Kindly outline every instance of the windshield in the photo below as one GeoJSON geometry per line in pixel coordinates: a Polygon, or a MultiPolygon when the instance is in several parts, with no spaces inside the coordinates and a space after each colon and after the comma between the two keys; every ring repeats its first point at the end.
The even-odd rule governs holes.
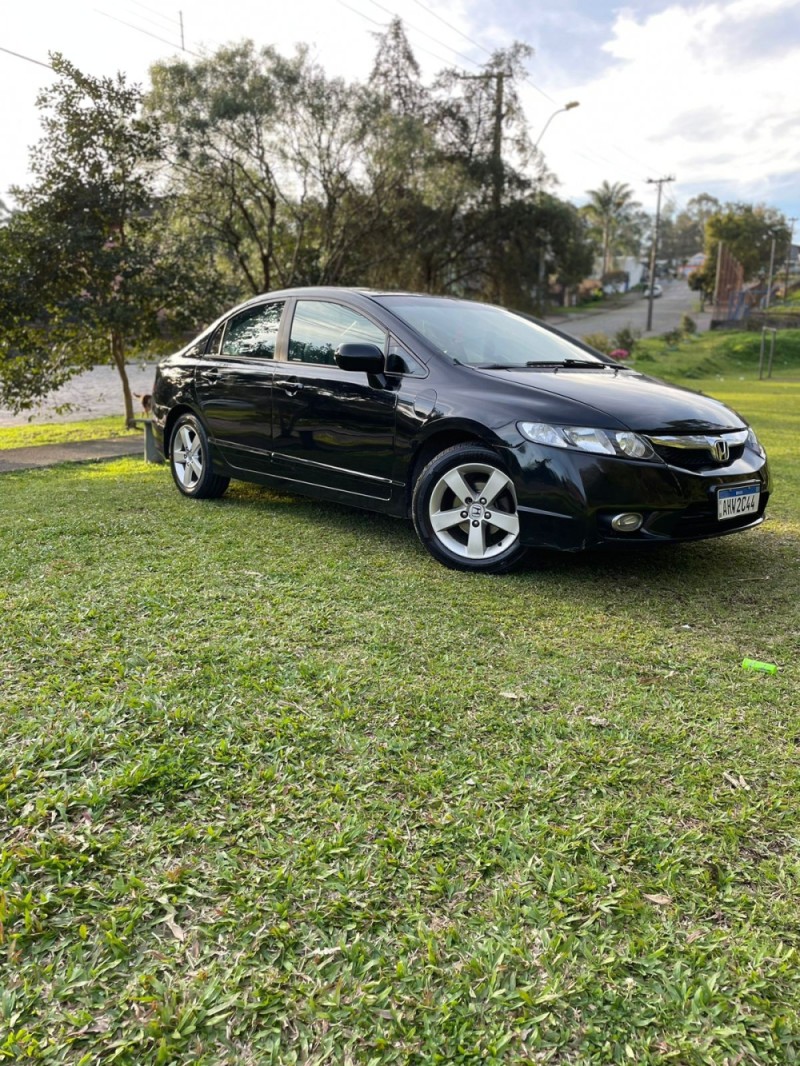
{"type": "Polygon", "coordinates": [[[604,361],[566,339],[548,331],[525,317],[493,306],[461,300],[407,295],[382,295],[376,299],[448,357],[460,363],[473,366],[521,368],[528,366],[562,365],[567,362],[605,366],[604,361]]]}

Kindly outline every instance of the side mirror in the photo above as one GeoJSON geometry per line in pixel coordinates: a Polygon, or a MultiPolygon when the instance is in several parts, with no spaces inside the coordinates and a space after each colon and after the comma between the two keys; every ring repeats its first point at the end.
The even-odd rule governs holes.
{"type": "Polygon", "coordinates": [[[344,343],[335,351],[335,361],[340,368],[347,371],[362,372],[368,374],[381,374],[384,370],[384,356],[382,350],[375,345],[367,343],[344,343]]]}

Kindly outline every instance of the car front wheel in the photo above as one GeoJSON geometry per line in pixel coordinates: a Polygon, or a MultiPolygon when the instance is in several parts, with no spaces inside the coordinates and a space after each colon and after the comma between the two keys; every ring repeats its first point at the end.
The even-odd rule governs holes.
{"type": "Polygon", "coordinates": [[[178,419],[172,435],[170,449],[170,463],[173,478],[177,487],[184,495],[199,499],[217,498],[223,495],[229,484],[230,479],[215,473],[212,466],[210,445],[204,427],[194,415],[184,414],[178,419]]]}
{"type": "Polygon", "coordinates": [[[519,563],[525,554],[525,548],[520,542],[520,524],[513,482],[495,451],[479,445],[460,444],[444,450],[426,465],[416,483],[413,494],[412,509],[415,528],[425,547],[438,561],[451,568],[465,571],[495,573],[505,572],[519,563]]]}

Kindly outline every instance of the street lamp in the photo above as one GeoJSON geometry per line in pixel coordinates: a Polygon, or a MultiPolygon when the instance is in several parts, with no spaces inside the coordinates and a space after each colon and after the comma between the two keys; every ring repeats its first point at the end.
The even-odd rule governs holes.
{"type": "Polygon", "coordinates": [[[570,101],[563,107],[557,110],[552,114],[550,115],[534,145],[534,148],[537,148],[543,136],[555,116],[560,113],[573,109],[579,106],[579,101],[570,101]]]}
{"type": "MultiPolygon", "coordinates": [[[[545,295],[546,251],[546,246],[542,244],[539,256],[539,277],[537,299],[538,306],[543,309],[546,301],[545,295]]],[[[571,110],[579,106],[579,101],[572,100],[551,114],[547,120],[534,145],[534,150],[537,148],[554,117],[562,112],[571,110]]],[[[536,195],[538,201],[543,198],[543,188],[541,185],[536,195]]]]}

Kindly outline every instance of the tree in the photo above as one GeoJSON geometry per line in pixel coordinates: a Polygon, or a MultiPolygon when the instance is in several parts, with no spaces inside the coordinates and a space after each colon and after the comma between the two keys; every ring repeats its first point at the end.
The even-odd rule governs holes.
{"type": "Polygon", "coordinates": [[[618,250],[638,251],[641,241],[642,219],[635,214],[641,205],[633,199],[633,190],[625,183],[603,181],[598,189],[588,190],[589,203],[581,209],[590,226],[590,233],[597,242],[601,250],[603,276],[609,272],[613,258],[618,250]]]}
{"type": "Polygon", "coordinates": [[[125,366],[127,347],[159,337],[170,317],[177,328],[190,324],[198,301],[198,281],[202,274],[165,222],[165,204],[155,196],[153,166],[160,157],[161,142],[157,125],[140,114],[141,91],[127,84],[123,75],[99,79],[84,74],[59,54],[50,57],[59,81],[41,93],[38,102],[46,135],[30,156],[35,181],[29,188],[13,190],[20,206],[1,234],[5,253],[0,271],[0,311],[6,327],[0,339],[0,376],[4,399],[18,408],[84,367],[109,359],[117,368],[122,384],[126,421],[133,421],[133,403],[125,366]]]}
{"type": "Polygon", "coordinates": [[[689,281],[691,287],[711,298],[714,292],[717,261],[720,243],[724,242],[728,251],[742,266],[745,282],[766,274],[773,254],[773,240],[775,253],[774,263],[778,263],[788,250],[791,232],[784,215],[776,209],[763,205],[753,205],[737,202],[723,204],[717,212],[706,218],[704,247],[705,262],[702,270],[694,272],[689,281]]]}
{"type": "Polygon", "coordinates": [[[709,218],[706,223],[706,249],[707,261],[714,258],[719,241],[724,241],[729,251],[742,265],[747,280],[761,272],[766,273],[771,257],[773,238],[778,252],[778,259],[787,248],[790,238],[790,231],[785,218],[779,210],[762,205],[751,205],[743,203],[729,203],[720,211],[709,218]]]}
{"type": "Polygon", "coordinates": [[[220,267],[232,271],[241,290],[252,294],[294,284],[335,284],[346,279],[354,235],[365,236],[371,220],[362,195],[363,155],[373,116],[369,94],[362,88],[326,76],[302,47],[289,60],[270,47],[256,49],[250,40],[223,48],[194,64],[181,60],[168,60],[153,67],[148,107],[165,128],[172,167],[172,186],[186,215],[190,213],[214,242],[220,267]]]}

